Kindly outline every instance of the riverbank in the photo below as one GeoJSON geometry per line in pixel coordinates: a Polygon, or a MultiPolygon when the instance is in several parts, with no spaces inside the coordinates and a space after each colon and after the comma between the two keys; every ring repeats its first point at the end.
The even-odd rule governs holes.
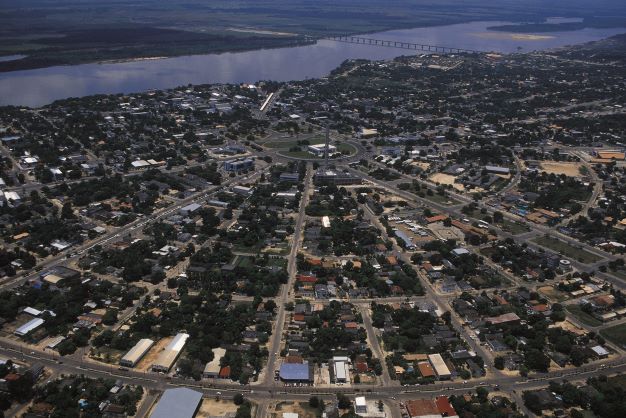
{"type": "MultiPolygon", "coordinates": [[[[193,55],[159,59],[124,60],[123,62],[56,66],[23,71],[16,71],[0,73],[0,105],[41,106],[60,99],[98,94],[110,94],[140,92],[152,89],[165,89],[190,84],[254,83],[260,80],[287,81],[324,77],[346,60],[362,59],[373,60],[389,60],[404,55],[422,54],[428,52],[370,45],[321,40],[300,46],[215,54],[193,55]]],[[[399,43],[419,41],[425,44],[499,53],[526,52],[553,49],[569,45],[582,44],[616,35],[624,30],[583,30],[574,32],[552,33],[548,36],[536,37],[485,36],[485,34],[503,34],[488,31],[486,27],[509,22],[474,22],[465,24],[390,31],[368,34],[370,38],[386,40],[399,43]]]]}
{"type": "Polygon", "coordinates": [[[300,46],[313,43],[313,40],[297,35],[293,36],[251,33],[218,34],[188,33],[174,30],[147,28],[136,28],[119,31],[109,31],[93,30],[76,32],[71,35],[71,39],[52,37],[37,40],[42,47],[31,51],[21,59],[4,61],[0,61],[0,72],[6,72],[37,69],[58,66],[78,65],[92,63],[116,63],[191,55],[214,54],[300,46]]]}

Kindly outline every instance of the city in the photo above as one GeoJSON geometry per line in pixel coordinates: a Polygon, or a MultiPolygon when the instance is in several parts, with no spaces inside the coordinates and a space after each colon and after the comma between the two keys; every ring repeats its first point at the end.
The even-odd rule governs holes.
{"type": "Polygon", "coordinates": [[[347,60],[326,77],[296,81],[182,86],[174,89],[62,99],[40,108],[0,107],[0,222],[3,242],[0,251],[0,406],[6,416],[51,417],[91,416],[284,418],[343,417],[422,417],[625,416],[626,348],[626,143],[626,37],[622,35],[582,46],[511,54],[468,52],[403,56],[387,61],[347,60]]]}

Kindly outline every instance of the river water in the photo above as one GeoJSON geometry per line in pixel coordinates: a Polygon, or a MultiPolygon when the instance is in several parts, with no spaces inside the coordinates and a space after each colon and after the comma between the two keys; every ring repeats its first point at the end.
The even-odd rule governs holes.
{"type": "MultiPolygon", "coordinates": [[[[421,52],[377,46],[352,44],[326,40],[322,40],[313,45],[232,53],[212,54],[123,62],[50,67],[39,69],[0,73],[0,105],[42,106],[58,99],[96,94],[106,94],[140,92],[150,89],[164,89],[189,84],[218,83],[254,83],[260,80],[290,81],[324,76],[346,59],[364,58],[374,60],[392,58],[421,52]]],[[[626,32],[626,28],[594,29],[536,34],[517,34],[489,31],[487,27],[505,24],[509,22],[473,22],[463,24],[389,31],[370,34],[365,37],[371,38],[504,53],[511,52],[541,50],[593,41],[626,32]]]]}

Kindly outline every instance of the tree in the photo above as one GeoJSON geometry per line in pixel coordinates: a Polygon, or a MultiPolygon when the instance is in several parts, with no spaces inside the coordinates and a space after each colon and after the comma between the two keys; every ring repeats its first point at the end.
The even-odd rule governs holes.
{"type": "Polygon", "coordinates": [[[236,413],[235,418],[251,418],[251,406],[249,402],[244,402],[243,404],[239,406],[236,413]]]}
{"type": "Polygon", "coordinates": [[[319,398],[316,396],[311,396],[309,399],[309,406],[312,408],[316,408],[316,410],[319,406],[319,398]]]}
{"type": "Polygon", "coordinates": [[[117,317],[118,313],[116,309],[107,309],[105,313],[102,318],[102,321],[104,325],[113,325],[117,321],[117,317]]]}
{"type": "Polygon", "coordinates": [[[505,365],[505,361],[504,357],[498,356],[494,358],[494,367],[499,370],[503,370],[505,365]]]}
{"type": "Polygon", "coordinates": [[[233,403],[234,401],[235,405],[241,405],[243,404],[245,400],[243,395],[241,393],[237,393],[233,398],[233,403]]]}
{"type": "Polygon", "coordinates": [[[61,213],[61,218],[64,219],[73,219],[74,215],[72,206],[71,202],[68,201],[63,205],[61,213]]]}
{"type": "Polygon", "coordinates": [[[342,394],[337,394],[338,408],[341,409],[346,409],[350,408],[352,404],[351,403],[350,399],[346,396],[342,394]]]}
{"type": "Polygon", "coordinates": [[[59,354],[59,355],[63,356],[67,355],[72,354],[76,351],[77,347],[76,346],[71,339],[66,339],[57,346],[57,350],[59,354]]]}

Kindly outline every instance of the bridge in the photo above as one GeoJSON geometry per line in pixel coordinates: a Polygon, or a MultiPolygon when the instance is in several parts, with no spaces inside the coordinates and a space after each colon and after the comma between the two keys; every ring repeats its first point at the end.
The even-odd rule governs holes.
{"type": "Polygon", "coordinates": [[[341,42],[365,45],[379,46],[412,50],[435,53],[451,54],[460,53],[482,53],[483,51],[472,50],[468,49],[448,47],[439,46],[415,43],[377,39],[346,35],[340,35],[336,36],[330,36],[322,38],[323,39],[341,42]]]}

